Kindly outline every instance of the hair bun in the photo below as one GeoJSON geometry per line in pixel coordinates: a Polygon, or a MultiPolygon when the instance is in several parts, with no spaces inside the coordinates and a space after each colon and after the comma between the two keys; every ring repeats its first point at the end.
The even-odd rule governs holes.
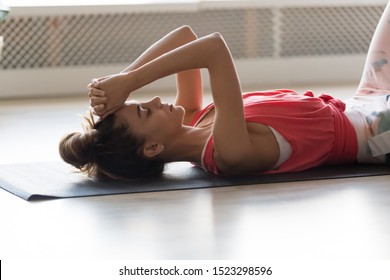
{"type": "Polygon", "coordinates": [[[95,134],[96,130],[94,128],[83,133],[77,132],[71,133],[63,137],[60,142],[59,147],[59,152],[62,159],[66,162],[70,164],[83,171],[84,171],[90,167],[94,160],[94,152],[95,134]]]}

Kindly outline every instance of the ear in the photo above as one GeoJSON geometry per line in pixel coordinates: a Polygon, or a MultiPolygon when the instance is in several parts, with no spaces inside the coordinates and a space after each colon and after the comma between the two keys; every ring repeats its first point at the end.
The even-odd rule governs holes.
{"type": "Polygon", "coordinates": [[[148,158],[152,158],[158,155],[165,149],[164,145],[158,143],[146,142],[143,148],[143,152],[144,156],[148,158]]]}

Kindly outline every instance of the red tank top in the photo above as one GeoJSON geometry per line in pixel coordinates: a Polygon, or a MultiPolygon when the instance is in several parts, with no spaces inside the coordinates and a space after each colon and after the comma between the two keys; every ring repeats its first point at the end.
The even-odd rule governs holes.
{"type": "MultiPolygon", "coordinates": [[[[292,148],[292,154],[278,169],[258,172],[263,173],[295,172],[326,164],[337,164],[355,162],[358,149],[357,137],[354,128],[344,113],[345,105],[342,101],[325,94],[315,97],[311,91],[306,92],[303,96],[289,90],[274,90],[248,93],[243,95],[244,110],[246,122],[260,123],[274,128],[289,142],[292,148]]],[[[216,174],[220,173],[213,159],[214,141],[211,135],[204,148],[202,156],[202,166],[205,170],[216,174]]],[[[214,106],[213,102],[196,115],[191,125],[196,126],[198,122],[214,106]]]]}

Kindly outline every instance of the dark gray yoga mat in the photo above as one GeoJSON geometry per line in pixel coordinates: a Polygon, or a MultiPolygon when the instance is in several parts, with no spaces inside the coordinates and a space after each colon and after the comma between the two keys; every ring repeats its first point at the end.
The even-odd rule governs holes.
{"type": "Polygon", "coordinates": [[[225,177],[215,176],[184,162],[168,164],[162,178],[127,181],[100,181],[87,179],[82,174],[75,172],[67,164],[60,162],[42,162],[40,163],[30,163],[7,165],[0,165],[0,187],[26,200],[53,198],[60,198],[104,195],[158,191],[177,190],[240,185],[298,181],[343,178],[382,175],[390,174],[390,166],[380,165],[349,165],[320,167],[301,172],[278,174],[267,174],[225,177]]]}

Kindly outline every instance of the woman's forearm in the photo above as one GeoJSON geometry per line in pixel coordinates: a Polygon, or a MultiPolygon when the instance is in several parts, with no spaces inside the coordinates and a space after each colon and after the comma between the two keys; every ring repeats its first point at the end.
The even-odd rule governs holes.
{"type": "Polygon", "coordinates": [[[217,34],[211,34],[174,49],[162,55],[134,70],[127,73],[129,77],[127,86],[131,92],[164,77],[184,71],[193,69],[208,68],[212,65],[213,58],[215,57],[220,49],[220,43],[221,37],[217,34]]]}
{"type": "Polygon", "coordinates": [[[153,60],[161,55],[170,51],[187,43],[197,39],[196,35],[189,26],[182,26],[172,31],[166,35],[158,41],[152,45],[144,52],[129,66],[125,69],[120,72],[122,73],[126,73],[134,70],[153,60]]]}

